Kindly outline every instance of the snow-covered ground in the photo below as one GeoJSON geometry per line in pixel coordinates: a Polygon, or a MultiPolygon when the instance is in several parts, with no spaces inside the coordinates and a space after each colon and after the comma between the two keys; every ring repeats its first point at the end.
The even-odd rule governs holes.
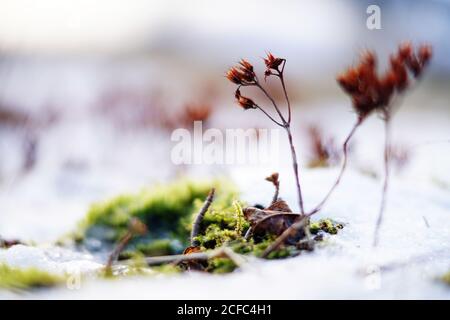
{"type": "MultiPolygon", "coordinates": [[[[412,149],[410,163],[400,172],[394,170],[388,196],[388,202],[378,248],[373,249],[371,245],[380,196],[381,180],[372,175],[381,173],[383,132],[381,122],[374,117],[357,133],[349,167],[340,187],[317,217],[330,217],[345,224],[345,228],[336,236],[332,236],[314,252],[281,261],[249,261],[242,270],[223,276],[192,273],[174,276],[153,276],[125,278],[119,281],[97,280],[91,277],[83,278],[80,289],[62,287],[18,295],[0,290],[1,298],[146,298],[153,299],[176,298],[231,298],[301,299],[328,298],[450,298],[450,289],[436,279],[450,268],[450,143],[444,141],[450,137],[450,116],[448,111],[421,108],[411,99],[396,116],[392,141],[412,149]]],[[[9,168],[0,183],[0,234],[6,238],[16,238],[36,242],[36,247],[15,246],[7,250],[0,250],[0,261],[19,267],[35,266],[51,272],[64,273],[80,270],[89,274],[100,268],[102,262],[89,254],[54,247],[51,243],[75,227],[77,221],[82,218],[93,201],[101,200],[122,192],[132,192],[152,183],[172,179],[180,169],[170,164],[171,137],[150,129],[127,132],[115,132],[109,123],[89,115],[57,123],[41,136],[37,167],[25,176],[8,175],[19,161],[13,133],[6,131],[0,147],[2,153],[9,151],[9,161],[3,162],[3,169],[9,168]]],[[[276,164],[256,166],[193,166],[186,171],[193,176],[229,175],[242,190],[242,198],[249,203],[267,203],[272,196],[272,187],[262,178],[274,171],[280,172],[281,196],[295,209],[296,200],[290,160],[283,134],[280,133],[280,157],[276,164]]],[[[294,130],[301,155],[307,154],[302,126],[308,123],[318,123],[340,142],[351,127],[354,115],[348,112],[348,101],[330,106],[325,103],[296,111],[294,130]]],[[[320,201],[338,173],[338,168],[304,169],[307,157],[302,156],[301,180],[304,191],[306,206],[310,208],[320,201]]],[[[239,126],[242,120],[242,110],[231,111],[220,109],[213,117],[213,124],[239,126]]]]}

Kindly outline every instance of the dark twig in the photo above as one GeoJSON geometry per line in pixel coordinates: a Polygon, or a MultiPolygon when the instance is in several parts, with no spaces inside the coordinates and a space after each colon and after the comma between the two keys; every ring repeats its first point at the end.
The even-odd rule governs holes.
{"type": "Polygon", "coordinates": [[[213,188],[212,188],[209,193],[202,207],[198,213],[193,224],[191,234],[191,246],[195,247],[200,245],[199,241],[195,238],[199,235],[200,231],[201,222],[202,222],[204,216],[208,210],[213,201],[215,193],[215,189],[213,188]]]}

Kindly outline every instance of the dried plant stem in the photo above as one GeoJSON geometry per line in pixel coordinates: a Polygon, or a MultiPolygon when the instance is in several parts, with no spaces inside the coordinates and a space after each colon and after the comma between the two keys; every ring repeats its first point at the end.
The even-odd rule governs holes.
{"type": "Polygon", "coordinates": [[[373,246],[376,247],[378,243],[379,237],[379,232],[383,219],[386,203],[387,197],[387,193],[389,181],[389,177],[390,169],[389,171],[390,157],[390,120],[389,116],[386,116],[385,120],[385,134],[384,157],[384,181],[382,191],[381,202],[378,217],[376,222],[373,242],[373,246]]]}
{"type": "Polygon", "coordinates": [[[323,206],[328,200],[339,184],[346,169],[348,161],[348,145],[351,139],[355,133],[357,129],[362,123],[364,119],[364,118],[360,117],[351,130],[344,142],[343,147],[343,160],[341,168],[337,178],[331,188],[323,199],[309,214],[311,215],[321,210],[323,206]]]}
{"type": "MultiPolygon", "coordinates": [[[[238,267],[241,267],[245,261],[242,257],[234,252],[230,248],[226,247],[221,247],[214,250],[207,252],[199,252],[188,254],[171,255],[165,256],[146,257],[145,262],[150,266],[155,265],[159,265],[169,263],[179,263],[185,261],[203,261],[218,257],[222,257],[225,256],[232,260],[238,267]]],[[[126,264],[129,262],[125,261],[124,263],[126,264]]]]}
{"type": "Polygon", "coordinates": [[[275,190],[274,195],[272,200],[272,204],[278,201],[279,193],[279,184],[274,184],[275,190]]]}
{"type": "MultiPolygon", "coordinates": [[[[296,151],[294,145],[290,127],[290,119],[286,121],[281,112],[278,106],[273,98],[261,85],[257,80],[254,85],[259,88],[272,103],[275,109],[279,116],[282,124],[275,120],[264,111],[263,112],[274,122],[281,127],[284,128],[288,136],[290,147],[293,166],[297,191],[299,208],[301,213],[303,214],[305,213],[302,194],[299,175],[298,165],[296,151]]],[[[280,71],[279,76],[280,80],[284,78],[280,71]]],[[[287,101],[289,101],[289,99],[284,87],[285,94],[287,101]]],[[[290,103],[288,102],[289,115],[290,118],[290,103]]],[[[262,110],[258,105],[257,107],[262,110]]]]}
{"type": "Polygon", "coordinates": [[[289,98],[287,92],[283,74],[286,63],[286,60],[284,60],[281,71],[279,71],[279,76],[282,87],[284,93],[288,108],[288,121],[287,121],[290,125],[291,121],[291,107],[289,98]]]}
{"type": "Polygon", "coordinates": [[[118,244],[110,255],[107,262],[106,267],[106,271],[111,270],[111,268],[113,264],[118,258],[119,254],[120,254],[131,239],[133,235],[131,231],[128,231],[120,240],[118,244]]]}
{"type": "Polygon", "coordinates": [[[286,127],[285,127],[288,137],[291,151],[292,161],[293,168],[296,182],[297,193],[298,197],[298,201],[301,214],[304,215],[305,213],[302,194],[299,177],[298,166],[297,158],[295,148],[293,142],[292,136],[289,124],[288,123],[286,127]]]}
{"type": "Polygon", "coordinates": [[[262,111],[270,120],[279,126],[283,127],[284,125],[276,120],[261,107],[260,106],[255,104],[255,107],[262,111]]]}
{"type": "Polygon", "coordinates": [[[198,246],[200,245],[199,241],[195,239],[199,234],[200,230],[200,226],[204,216],[208,210],[213,201],[215,193],[215,189],[213,188],[212,188],[209,193],[202,207],[198,213],[195,220],[193,224],[190,238],[192,247],[193,246],[198,246]]]}
{"type": "Polygon", "coordinates": [[[279,116],[283,124],[282,126],[286,126],[287,122],[283,116],[275,101],[271,95],[264,89],[258,81],[256,81],[255,85],[263,92],[266,97],[270,100],[279,116]]]}

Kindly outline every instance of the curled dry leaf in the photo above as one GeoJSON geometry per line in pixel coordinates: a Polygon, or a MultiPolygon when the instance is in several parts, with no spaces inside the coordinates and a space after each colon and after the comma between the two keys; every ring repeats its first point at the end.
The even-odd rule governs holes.
{"type": "MultiPolygon", "coordinates": [[[[253,207],[248,207],[243,211],[246,218],[250,223],[253,236],[256,242],[268,235],[272,235],[279,236],[288,228],[293,224],[300,215],[297,213],[293,213],[292,211],[284,200],[278,200],[265,209],[260,209],[253,207]]],[[[295,244],[298,240],[304,236],[303,231],[299,231],[297,234],[287,239],[287,243],[295,244]]]]}

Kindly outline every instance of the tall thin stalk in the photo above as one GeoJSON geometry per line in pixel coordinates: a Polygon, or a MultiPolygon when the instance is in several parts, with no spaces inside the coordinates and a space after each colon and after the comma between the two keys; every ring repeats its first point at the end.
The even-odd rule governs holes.
{"type": "Polygon", "coordinates": [[[291,131],[291,107],[289,97],[287,92],[283,73],[286,59],[276,58],[269,53],[266,59],[264,59],[267,68],[265,74],[266,77],[271,75],[276,76],[280,79],[288,109],[288,114],[287,121],[277,103],[270,93],[262,86],[255,73],[252,65],[247,60],[241,60],[238,67],[233,67],[227,72],[226,77],[232,82],[238,85],[235,96],[240,106],[246,109],[259,109],[274,123],[285,130],[288,138],[296,186],[298,202],[298,205],[302,216],[305,214],[304,205],[300,181],[298,161],[291,131]],[[244,86],[253,86],[258,88],[272,104],[278,116],[278,120],[271,115],[262,107],[249,98],[242,96],[239,89],[244,86]]]}
{"type": "Polygon", "coordinates": [[[309,216],[321,210],[323,206],[328,200],[340,183],[348,163],[348,146],[351,139],[354,135],[359,126],[361,125],[365,118],[359,117],[357,121],[352,128],[350,132],[346,138],[343,144],[343,160],[341,168],[337,178],[332,186],[321,202],[312,210],[310,211],[309,216]]]}
{"type": "Polygon", "coordinates": [[[379,233],[381,225],[383,220],[387,197],[387,193],[389,181],[390,165],[390,118],[388,117],[384,120],[385,126],[385,132],[384,155],[384,180],[382,189],[382,193],[380,206],[375,228],[373,243],[373,247],[377,246],[379,238],[379,233]]]}
{"type": "Polygon", "coordinates": [[[284,84],[282,72],[280,70],[279,77],[282,84],[288,107],[288,120],[285,119],[273,97],[270,95],[258,81],[256,81],[256,85],[265,95],[272,103],[274,107],[280,118],[281,124],[275,120],[269,115],[258,105],[257,108],[261,109],[274,123],[281,127],[285,130],[288,137],[288,142],[289,142],[292,161],[292,165],[294,173],[296,186],[299,209],[301,214],[304,215],[305,213],[302,192],[300,184],[300,180],[299,173],[297,157],[290,126],[291,116],[291,109],[289,100],[286,89],[284,84]]]}

